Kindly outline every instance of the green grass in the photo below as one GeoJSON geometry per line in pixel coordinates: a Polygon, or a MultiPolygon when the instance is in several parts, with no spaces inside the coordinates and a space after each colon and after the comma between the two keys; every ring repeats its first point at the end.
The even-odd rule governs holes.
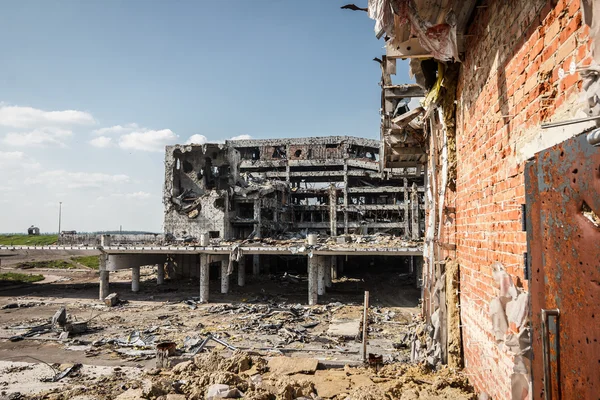
{"type": "Polygon", "coordinates": [[[24,269],[36,268],[59,269],[75,269],[79,267],[70,261],[64,260],[49,260],[47,261],[32,261],[24,262],[17,264],[17,268],[24,269]]]}
{"type": "Polygon", "coordinates": [[[0,281],[20,282],[27,283],[31,283],[40,281],[44,280],[43,275],[36,275],[17,273],[10,272],[8,273],[0,273],[0,281]]]}
{"type": "Polygon", "coordinates": [[[57,260],[35,261],[28,261],[17,264],[17,268],[22,269],[40,268],[51,269],[76,269],[81,268],[82,265],[91,269],[98,270],[99,268],[99,256],[80,256],[76,257],[72,257],[70,260],[57,260]]]}
{"type": "Polygon", "coordinates": [[[97,270],[99,269],[99,260],[100,262],[99,256],[82,256],[78,257],[73,257],[72,260],[86,266],[86,267],[97,270]]]}
{"type": "Polygon", "coordinates": [[[58,240],[58,235],[0,235],[0,245],[48,245],[55,244],[58,240]]]}

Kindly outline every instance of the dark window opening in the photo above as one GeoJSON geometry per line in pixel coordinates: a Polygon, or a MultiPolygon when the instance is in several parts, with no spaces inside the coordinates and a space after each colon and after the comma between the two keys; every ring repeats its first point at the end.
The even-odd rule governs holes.
{"type": "Polygon", "coordinates": [[[275,146],[273,151],[272,158],[277,159],[285,159],[286,157],[286,151],[284,146],[275,146]]]}
{"type": "Polygon", "coordinates": [[[254,217],[254,207],[252,203],[240,203],[239,206],[239,214],[238,214],[240,218],[249,219],[255,218],[254,217]]]}
{"type": "Polygon", "coordinates": [[[193,168],[193,165],[189,162],[185,160],[183,162],[183,171],[184,173],[188,173],[192,172],[193,168]]]}
{"type": "Polygon", "coordinates": [[[213,239],[221,237],[220,236],[220,231],[210,231],[208,232],[209,234],[209,238],[213,239]]]}
{"type": "Polygon", "coordinates": [[[223,198],[219,198],[214,201],[214,207],[223,210],[225,210],[225,199],[223,198]]]}
{"type": "Polygon", "coordinates": [[[335,144],[327,144],[324,146],[328,149],[334,149],[339,147],[339,145],[335,144]]]}
{"type": "Polygon", "coordinates": [[[300,157],[302,153],[302,150],[298,149],[299,150],[296,150],[294,154],[296,158],[297,157],[300,157]]]}

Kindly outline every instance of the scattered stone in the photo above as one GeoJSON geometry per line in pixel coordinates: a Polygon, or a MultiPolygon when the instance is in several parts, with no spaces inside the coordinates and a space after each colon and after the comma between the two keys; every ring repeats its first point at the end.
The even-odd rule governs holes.
{"type": "Polygon", "coordinates": [[[113,307],[119,304],[119,300],[118,295],[117,293],[112,293],[105,297],[104,301],[105,305],[109,307],[113,307]]]}
{"type": "Polygon", "coordinates": [[[302,373],[313,373],[316,371],[318,364],[318,360],[309,358],[293,358],[282,356],[280,357],[274,357],[268,361],[268,365],[269,371],[273,374],[277,374],[290,375],[302,373]]]}

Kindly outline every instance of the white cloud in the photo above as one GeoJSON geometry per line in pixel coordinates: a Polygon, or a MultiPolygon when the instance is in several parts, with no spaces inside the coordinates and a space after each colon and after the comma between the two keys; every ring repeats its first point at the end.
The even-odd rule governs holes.
{"type": "Polygon", "coordinates": [[[112,146],[113,145],[112,138],[104,136],[100,136],[91,140],[89,142],[92,146],[100,148],[107,148],[112,146]]]}
{"type": "Polygon", "coordinates": [[[126,175],[120,174],[113,175],[101,173],[71,172],[60,170],[45,171],[33,177],[25,179],[25,184],[33,185],[34,184],[44,184],[49,187],[58,188],[74,189],[87,188],[102,188],[109,184],[121,184],[129,182],[130,178],[126,175]]]}
{"type": "Polygon", "coordinates": [[[87,125],[94,124],[96,121],[90,113],[75,110],[53,111],[46,111],[30,107],[10,106],[0,105],[0,125],[16,128],[33,128],[46,126],[83,125],[87,125]]]}
{"type": "Polygon", "coordinates": [[[228,140],[248,140],[252,139],[251,135],[243,134],[241,135],[235,136],[228,140]]]}
{"type": "Polygon", "coordinates": [[[116,125],[111,127],[107,127],[94,130],[93,133],[97,135],[109,135],[114,134],[119,135],[133,132],[140,129],[139,125],[135,123],[132,123],[124,125],[116,125]]]}
{"type": "Polygon", "coordinates": [[[111,197],[115,197],[140,200],[151,198],[152,196],[150,193],[142,191],[137,191],[139,192],[127,193],[115,193],[111,194],[111,197]]]}
{"type": "Polygon", "coordinates": [[[40,164],[36,162],[32,159],[28,157],[25,153],[18,151],[6,152],[0,151],[0,177],[6,182],[6,180],[12,178],[9,176],[3,176],[1,173],[6,172],[17,170],[30,169],[36,169],[40,167],[40,164]]]}
{"type": "Polygon", "coordinates": [[[19,151],[7,152],[0,151],[0,165],[3,165],[11,163],[20,161],[24,158],[25,154],[24,153],[19,151]]]}
{"type": "Polygon", "coordinates": [[[35,129],[33,131],[25,132],[8,132],[2,140],[2,142],[10,146],[22,147],[31,146],[46,146],[51,145],[63,147],[66,147],[65,139],[72,136],[72,132],[69,130],[51,127],[47,127],[43,128],[35,129]]]}
{"type": "Polygon", "coordinates": [[[208,140],[207,140],[206,136],[199,134],[193,134],[186,142],[186,144],[195,144],[202,145],[206,143],[207,143],[208,140]]]}
{"type": "Polygon", "coordinates": [[[160,130],[142,130],[123,135],[119,139],[119,146],[123,149],[140,150],[144,151],[159,152],[164,151],[164,147],[169,144],[173,144],[177,140],[178,136],[169,129],[164,129],[160,130]]]}

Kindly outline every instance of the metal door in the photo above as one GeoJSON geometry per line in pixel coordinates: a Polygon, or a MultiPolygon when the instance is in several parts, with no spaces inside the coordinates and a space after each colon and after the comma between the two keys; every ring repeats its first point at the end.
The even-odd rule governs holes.
{"type": "Polygon", "coordinates": [[[533,358],[532,363],[533,399],[600,399],[600,219],[600,148],[591,146],[583,134],[538,153],[526,166],[527,237],[530,272],[532,339],[533,358]]]}

